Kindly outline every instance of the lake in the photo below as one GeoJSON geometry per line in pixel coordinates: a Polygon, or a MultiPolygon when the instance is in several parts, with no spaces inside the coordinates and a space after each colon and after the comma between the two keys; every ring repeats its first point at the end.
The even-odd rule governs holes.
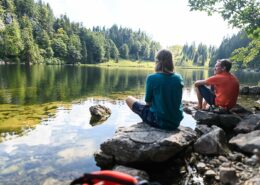
{"type": "MultiPolygon", "coordinates": [[[[154,71],[150,69],[117,68],[74,66],[48,66],[40,65],[32,66],[28,68],[23,65],[0,65],[0,175],[0,184],[62,184],[70,181],[84,173],[94,171],[100,169],[95,164],[93,157],[94,152],[98,150],[101,143],[105,140],[112,137],[116,129],[121,126],[129,126],[142,120],[128,109],[124,101],[128,94],[143,99],[144,95],[145,80],[147,75],[154,71]],[[96,125],[91,125],[89,107],[98,104],[104,105],[112,109],[112,115],[104,123],[96,125]]],[[[212,75],[213,71],[209,70],[195,69],[182,69],[178,68],[175,70],[183,76],[185,84],[183,99],[195,101],[196,99],[195,92],[193,86],[194,81],[206,78],[212,75]]],[[[242,85],[259,85],[260,73],[248,72],[235,72],[242,85]]],[[[180,124],[194,128],[196,123],[190,115],[185,114],[185,118],[180,124]]]]}

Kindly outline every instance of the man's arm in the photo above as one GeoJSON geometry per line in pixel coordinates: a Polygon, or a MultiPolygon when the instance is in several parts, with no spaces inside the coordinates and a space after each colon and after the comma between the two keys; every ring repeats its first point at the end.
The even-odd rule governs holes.
{"type": "Polygon", "coordinates": [[[207,85],[206,80],[199,80],[197,81],[196,81],[194,85],[196,86],[194,87],[197,87],[201,85],[207,85]]]}

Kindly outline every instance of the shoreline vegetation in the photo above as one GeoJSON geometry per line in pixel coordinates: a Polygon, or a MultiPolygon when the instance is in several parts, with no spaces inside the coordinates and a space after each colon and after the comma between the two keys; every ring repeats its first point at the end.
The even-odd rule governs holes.
{"type": "MultiPolygon", "coordinates": [[[[93,64],[79,64],[81,63],[75,64],[41,64],[43,63],[35,64],[32,65],[61,65],[74,66],[78,66],[105,67],[114,68],[112,67],[119,68],[132,68],[139,69],[137,68],[144,69],[154,69],[155,63],[154,61],[134,60],[127,60],[123,59],[118,61],[114,60],[110,60],[106,62],[99,63],[93,64]]],[[[189,69],[212,69],[215,67],[203,66],[198,66],[192,64],[192,63],[188,63],[184,65],[175,65],[176,68],[189,69]]],[[[253,68],[255,69],[250,68],[244,69],[238,68],[234,68],[233,71],[238,71],[255,72],[260,72],[260,68],[253,68]]],[[[0,65],[27,65],[24,63],[12,63],[4,61],[0,59],[0,65]]]]}
{"type": "MultiPolygon", "coordinates": [[[[151,61],[143,61],[139,60],[135,61],[129,60],[122,60],[118,61],[112,60],[110,60],[107,62],[95,64],[80,64],[80,66],[89,66],[106,67],[117,67],[121,68],[126,67],[131,67],[136,68],[140,67],[150,69],[154,69],[155,65],[155,62],[151,61]]],[[[175,65],[176,68],[183,67],[181,68],[190,69],[209,69],[209,67],[202,66],[198,66],[190,65],[189,66],[183,65],[184,66],[175,65]]]]}

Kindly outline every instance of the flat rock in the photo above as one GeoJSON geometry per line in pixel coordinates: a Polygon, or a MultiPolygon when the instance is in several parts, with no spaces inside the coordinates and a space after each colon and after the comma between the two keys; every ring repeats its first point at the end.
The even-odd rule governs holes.
{"type": "Polygon", "coordinates": [[[155,128],[148,125],[144,123],[140,123],[127,127],[122,127],[117,130],[114,137],[108,140],[101,144],[101,149],[103,153],[109,156],[112,156],[116,164],[123,164],[139,162],[162,162],[172,157],[195,141],[196,137],[195,131],[190,128],[181,126],[177,129],[173,131],[168,131],[155,128]]]}

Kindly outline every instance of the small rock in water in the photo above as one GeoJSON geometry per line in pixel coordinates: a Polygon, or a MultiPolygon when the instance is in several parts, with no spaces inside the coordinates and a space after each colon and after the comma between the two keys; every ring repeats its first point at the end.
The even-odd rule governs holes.
{"type": "Polygon", "coordinates": [[[96,106],[92,106],[89,108],[91,115],[90,124],[93,126],[97,124],[101,123],[108,119],[108,118],[111,114],[111,110],[108,108],[104,106],[100,105],[94,105],[96,106]]]}

